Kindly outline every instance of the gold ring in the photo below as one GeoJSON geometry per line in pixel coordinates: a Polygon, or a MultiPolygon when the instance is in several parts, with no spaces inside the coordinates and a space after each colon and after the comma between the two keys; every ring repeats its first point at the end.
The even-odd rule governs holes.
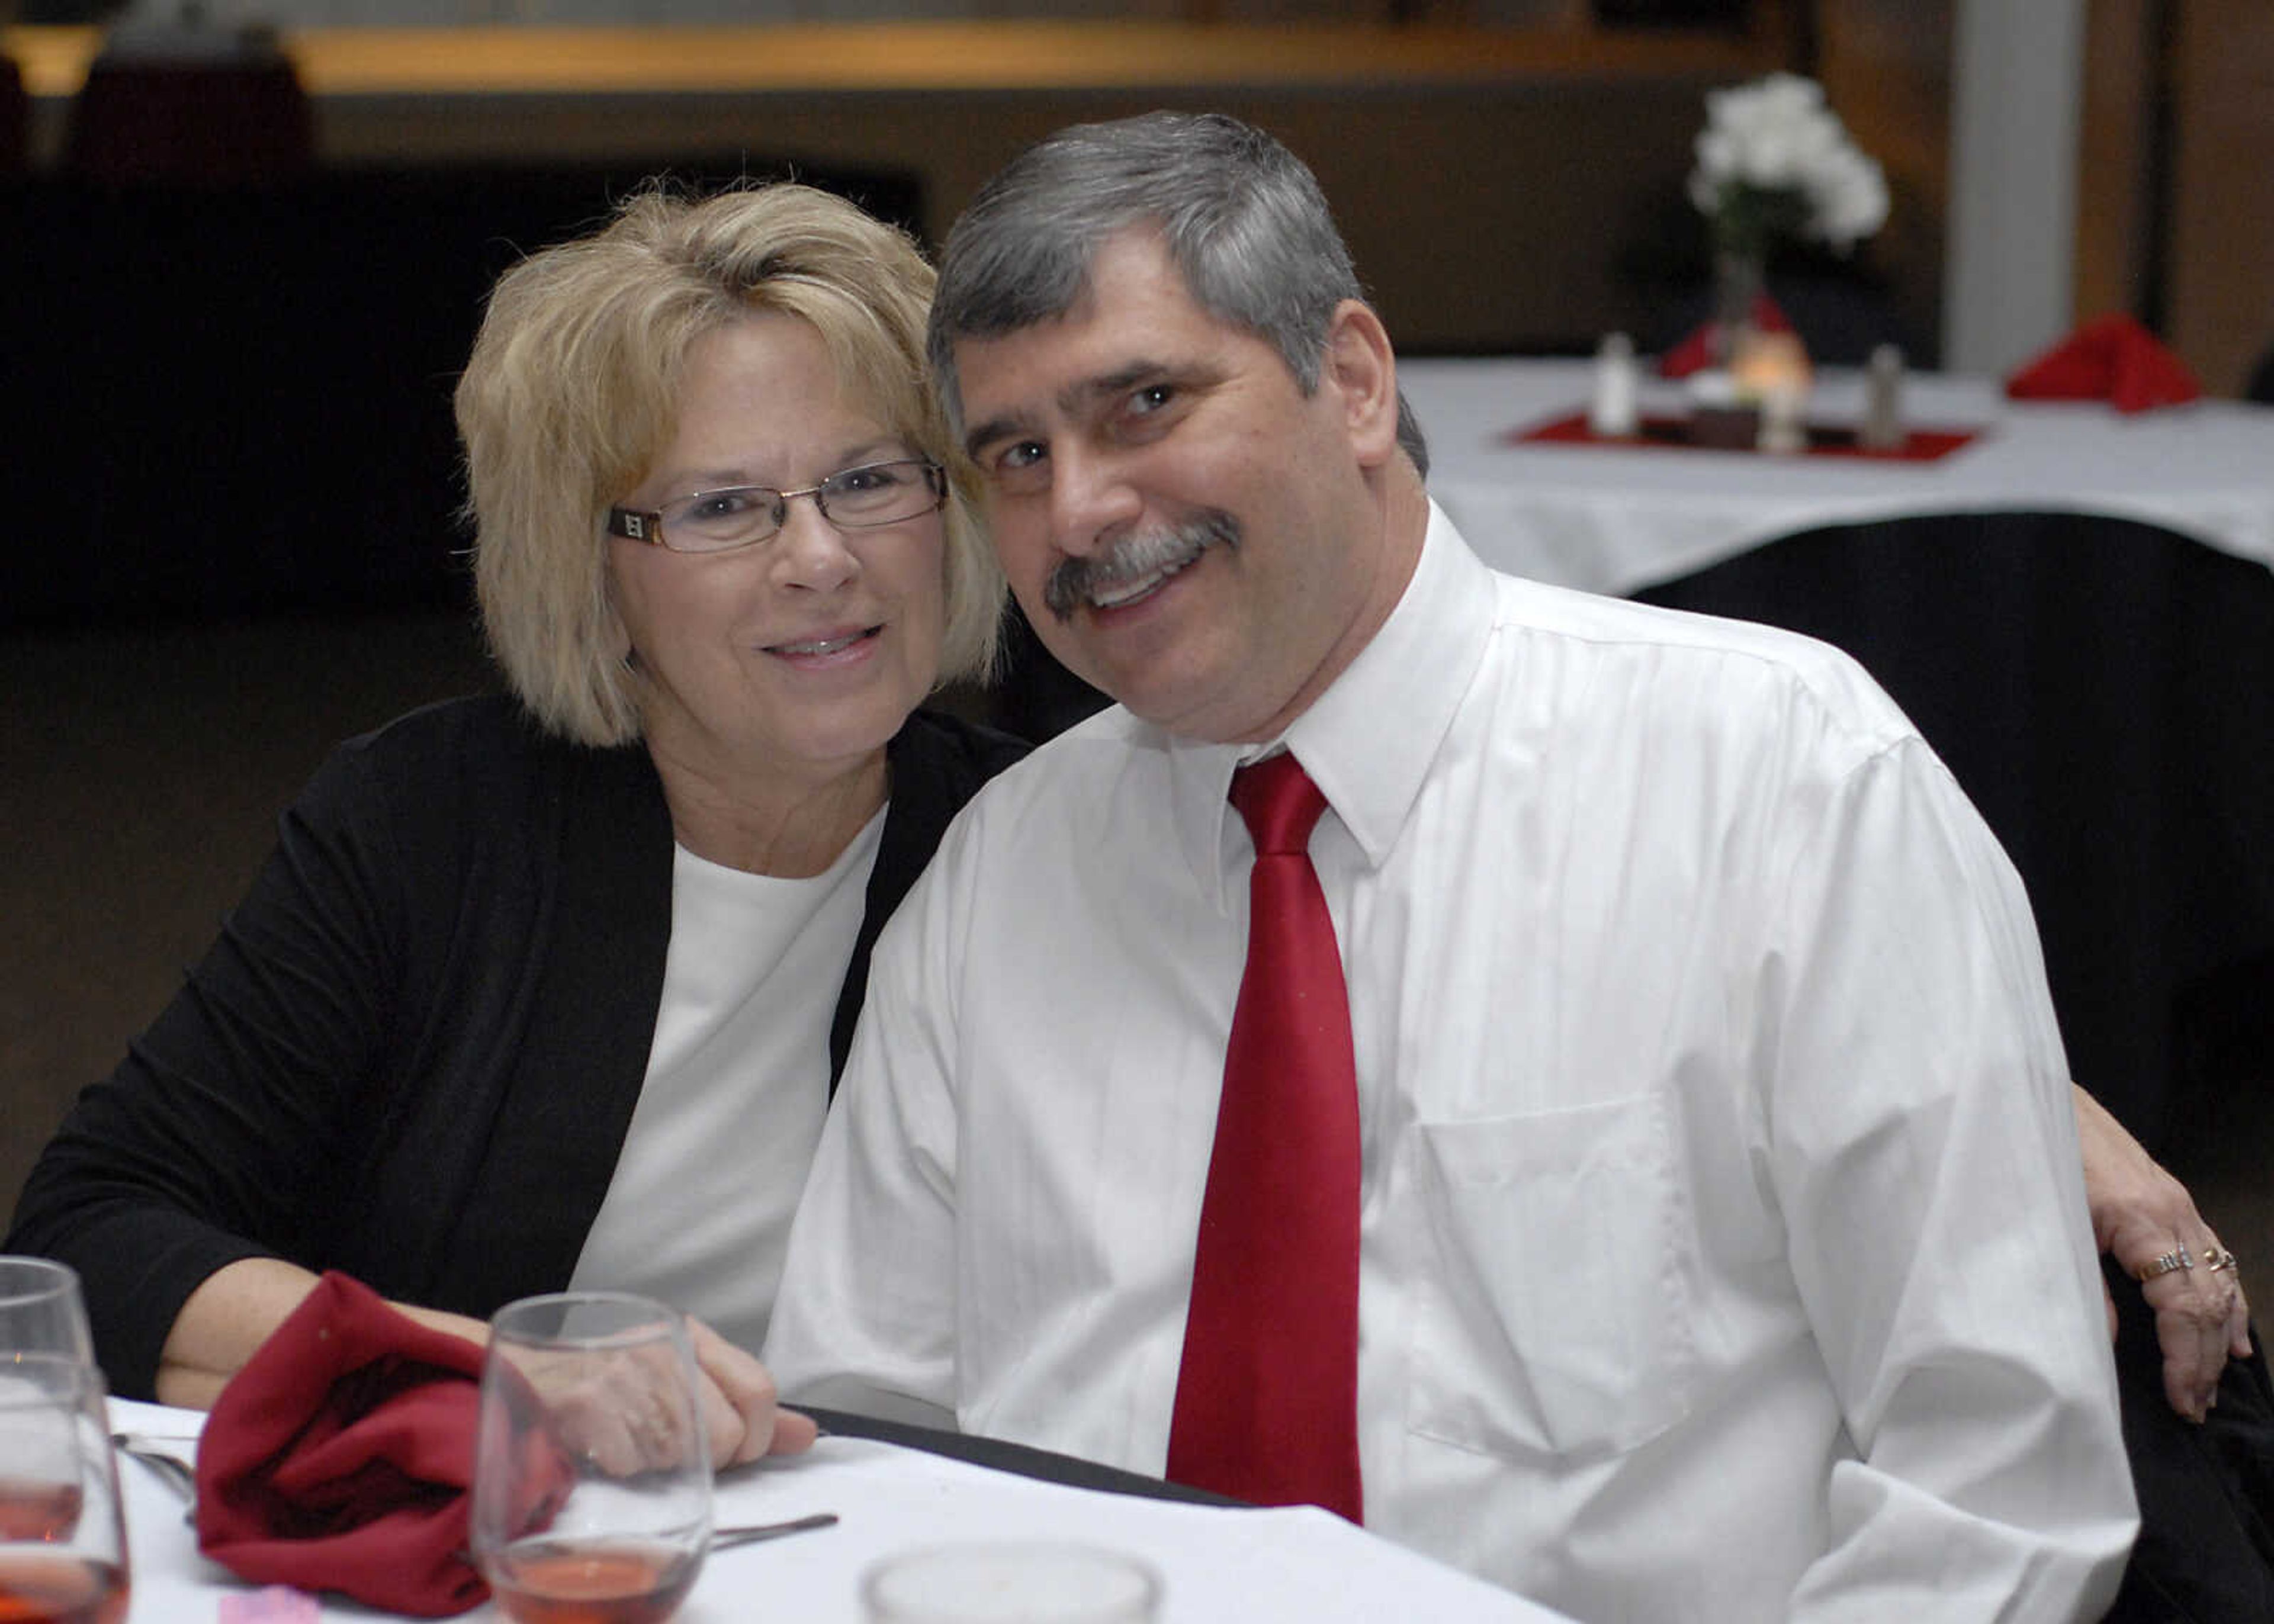
{"type": "Polygon", "coordinates": [[[2233,1252],[2213,1246],[2210,1251],[2208,1270],[2212,1273],[2235,1269],[2238,1260],[2233,1252]]]}

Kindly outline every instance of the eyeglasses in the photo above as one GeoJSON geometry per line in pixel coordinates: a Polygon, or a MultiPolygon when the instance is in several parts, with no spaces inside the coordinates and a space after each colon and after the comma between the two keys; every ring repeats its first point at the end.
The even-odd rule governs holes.
{"type": "Polygon", "coordinates": [[[926,459],[907,458],[868,464],[840,471],[813,486],[787,491],[762,486],[740,486],[696,492],[673,500],[655,512],[614,507],[608,511],[607,532],[685,553],[710,553],[743,547],[772,538],[786,522],[789,500],[809,496],[824,518],[840,529],[875,528],[907,521],[943,508],[948,488],[942,466],[926,459]]]}

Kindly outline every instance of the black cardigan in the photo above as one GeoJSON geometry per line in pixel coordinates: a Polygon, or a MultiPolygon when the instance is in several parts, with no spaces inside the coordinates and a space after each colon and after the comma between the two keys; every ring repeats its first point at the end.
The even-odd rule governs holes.
{"type": "MultiPolygon", "coordinates": [[[[546,735],[509,700],[476,698],[433,705],[341,746],[280,819],[279,845],[187,983],[109,1079],[83,1093],[28,1178],[5,1249],[59,1258],[81,1273],[100,1355],[114,1393],[149,1396],[165,1337],[189,1293],[222,1266],[253,1255],[348,1271],[388,1296],[482,1318],[516,1297],[565,1288],[606,1192],[643,1082],[660,996],[670,923],[674,835],[660,785],[645,748],[585,749],[546,735]]],[[[889,809],[831,1035],[832,1089],[861,1006],[873,941],[962,803],[1025,748],[1009,737],[920,711],[889,745],[889,809]]]]}

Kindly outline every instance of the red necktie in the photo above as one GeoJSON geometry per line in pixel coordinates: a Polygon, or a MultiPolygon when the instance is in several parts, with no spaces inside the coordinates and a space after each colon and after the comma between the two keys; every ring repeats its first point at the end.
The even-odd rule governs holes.
{"type": "Polygon", "coordinates": [[[1248,953],[1232,1026],[1197,1243],[1194,1274],[1167,1461],[1168,1477],[1261,1504],[1316,1503],[1361,1522],[1362,1498],[1356,1432],[1360,1146],[1347,992],[1331,921],[1306,846],[1326,800],[1291,755],[1284,753],[1236,772],[1230,794],[1254,838],[1248,953]]]}

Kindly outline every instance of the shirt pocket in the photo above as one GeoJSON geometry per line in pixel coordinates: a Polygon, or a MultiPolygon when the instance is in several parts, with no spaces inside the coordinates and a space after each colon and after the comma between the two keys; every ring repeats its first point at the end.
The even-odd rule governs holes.
{"type": "Polygon", "coordinates": [[[1651,1094],[1517,1117],[1419,1124],[1417,1182],[1425,1223],[1407,1425],[1415,1432],[1471,1450],[1512,1455],[1600,1456],[1632,1449],[1661,1432],[1689,1412],[1695,1363],[1683,1262],[1686,1207],[1675,1170],[1668,1104],[1651,1094]]]}

